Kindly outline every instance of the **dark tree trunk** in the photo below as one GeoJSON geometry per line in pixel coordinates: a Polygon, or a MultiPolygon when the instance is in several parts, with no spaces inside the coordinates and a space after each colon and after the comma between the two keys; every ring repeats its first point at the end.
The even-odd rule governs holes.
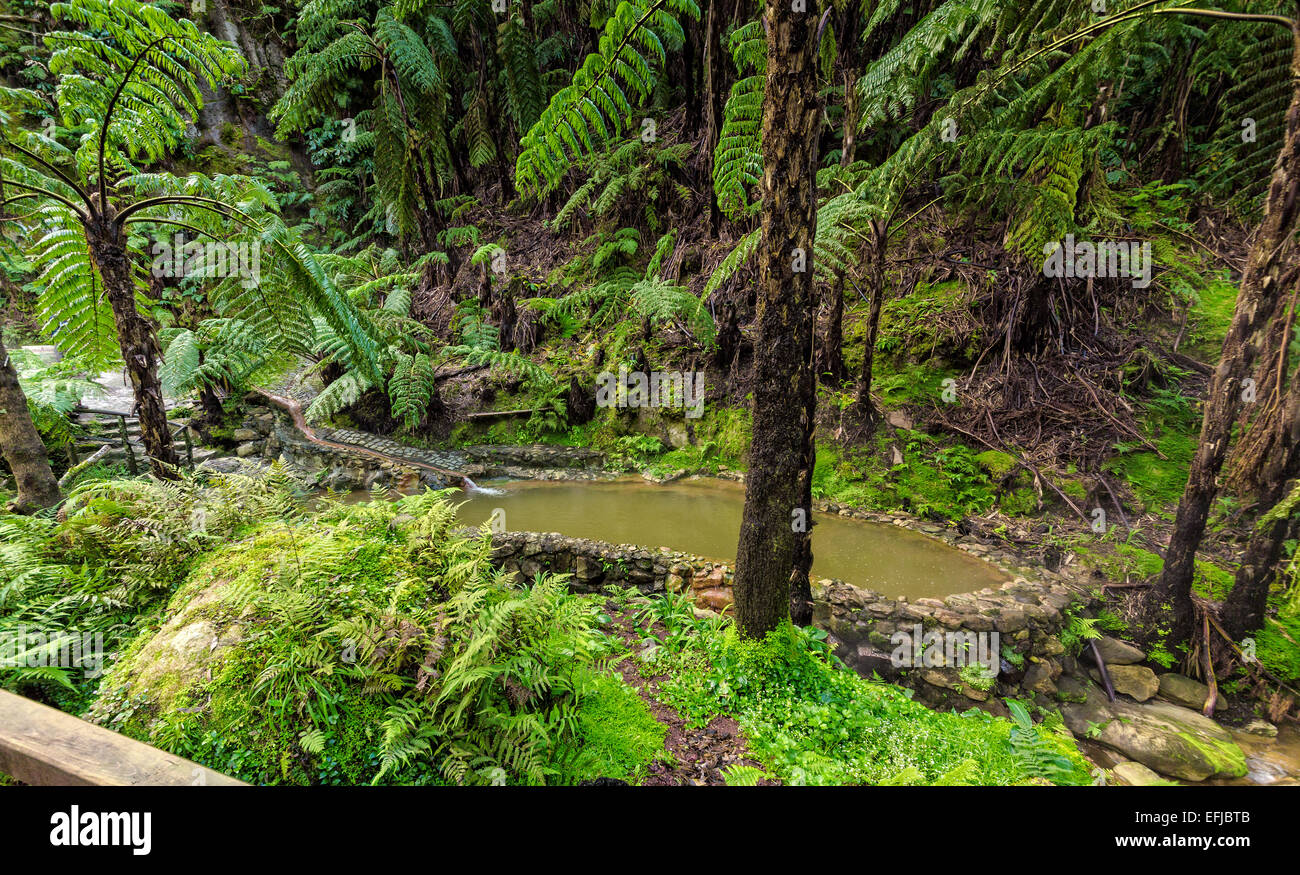
{"type": "Polygon", "coordinates": [[[685,111],[684,128],[693,134],[699,134],[702,122],[702,111],[699,87],[696,80],[699,63],[697,59],[697,31],[693,28],[688,28],[685,35],[682,52],[681,86],[684,93],[685,111]]]}
{"type": "Polygon", "coordinates": [[[860,417],[867,422],[874,422],[879,416],[871,398],[871,390],[873,375],[874,355],[884,294],[884,262],[886,247],[887,220],[872,221],[873,246],[870,258],[868,326],[864,342],[864,352],[859,381],[857,403],[860,417]]]}
{"type": "Polygon", "coordinates": [[[706,21],[703,52],[705,136],[704,147],[707,157],[708,176],[707,181],[710,189],[709,234],[715,238],[721,226],[721,214],[712,187],[713,155],[719,138],[726,98],[727,66],[729,60],[722,46],[721,33],[726,24],[724,7],[729,0],[710,0],[706,21]]]}
{"type": "Polygon", "coordinates": [[[166,410],[158,374],[158,364],[161,354],[154,326],[137,311],[135,289],[124,231],[116,226],[110,215],[93,218],[85,227],[91,255],[104,286],[104,291],[114,315],[121,353],[133,388],[135,400],[134,414],[139,418],[142,436],[153,474],[161,478],[174,479],[177,462],[166,417],[166,410]]]}
{"type": "Polygon", "coordinates": [[[818,380],[828,385],[837,386],[845,380],[847,373],[843,358],[842,347],[842,331],[845,275],[841,270],[829,294],[829,314],[821,340],[817,363],[818,380]]]}
{"type": "MultiPolygon", "coordinates": [[[[1269,522],[1260,521],[1253,530],[1235,576],[1234,585],[1225,602],[1222,616],[1224,628],[1238,640],[1263,625],[1269,592],[1282,559],[1284,545],[1297,519],[1283,515],[1269,522]]],[[[1258,504],[1263,517],[1289,496],[1300,474],[1300,374],[1293,377],[1283,401],[1283,412],[1275,427],[1277,434],[1268,458],[1263,460],[1258,504]]]]}
{"type": "Polygon", "coordinates": [[[205,424],[211,427],[220,427],[224,421],[225,413],[223,402],[215,386],[204,384],[199,391],[199,399],[205,424]]]}
{"type": "Polygon", "coordinates": [[[1283,295],[1299,270],[1294,239],[1300,210],[1300,25],[1293,30],[1293,54],[1290,67],[1292,94],[1286,116],[1283,148],[1276,159],[1266,197],[1264,215],[1247,258],[1231,326],[1224,341],[1221,359],[1211,379],[1204,410],[1201,436],[1178,510],[1161,577],[1151,593],[1148,610],[1155,615],[1163,603],[1172,603],[1172,640],[1183,641],[1192,633],[1193,615],[1191,592],[1195,558],[1216,490],[1216,479],[1227,453],[1233,425],[1243,402],[1243,380],[1249,379],[1258,354],[1262,332],[1278,309],[1283,295]]]}
{"type": "MultiPolygon", "coordinates": [[[[802,531],[795,531],[795,558],[790,580],[790,616],[792,623],[802,626],[811,625],[813,616],[810,573],[814,557],[812,549],[812,528],[815,523],[812,516],[812,475],[815,464],[815,444],[810,430],[804,449],[803,469],[800,473],[800,507],[803,524],[802,531]]],[[[815,414],[815,410],[810,407],[807,414],[810,420],[815,414]]],[[[809,399],[815,399],[815,394],[810,394],[809,399]]]]}
{"type": "Polygon", "coordinates": [[[861,49],[860,28],[861,12],[855,4],[850,4],[845,11],[838,42],[843,48],[839,59],[843,66],[844,96],[843,102],[844,112],[842,131],[840,166],[847,167],[852,163],[855,146],[856,131],[858,120],[858,96],[856,92],[856,82],[859,76],[857,59],[861,49]]]}
{"type": "Polygon", "coordinates": [[[804,503],[801,477],[811,453],[815,381],[811,366],[814,329],[813,243],[815,239],[818,95],[815,73],[815,12],[794,12],[786,0],[766,0],[768,66],[763,107],[763,164],[761,228],[753,400],[753,436],[735,576],[736,624],[742,637],[760,638],[789,616],[791,576],[796,560],[795,513],[804,503]]]}
{"type": "Polygon", "coordinates": [[[57,504],[61,498],[58,483],[49,464],[46,448],[31,418],[25,395],[18,381],[16,370],[0,338],[0,449],[16,481],[17,497],[8,507],[14,513],[28,513],[57,504]]]}

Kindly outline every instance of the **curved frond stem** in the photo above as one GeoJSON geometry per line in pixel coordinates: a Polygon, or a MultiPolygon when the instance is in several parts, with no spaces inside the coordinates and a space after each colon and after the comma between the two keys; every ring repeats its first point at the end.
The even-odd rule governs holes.
{"type": "Polygon", "coordinates": [[[41,157],[37,154],[14,142],[6,139],[4,144],[18,151],[54,174],[80,196],[85,203],[90,214],[95,215],[94,203],[90,200],[88,193],[71,177],[59,168],[41,157]]]}
{"type": "Polygon", "coordinates": [[[13,186],[33,193],[37,195],[48,197],[66,206],[78,216],[81,221],[86,221],[90,218],[76,203],[61,195],[43,188],[23,183],[10,179],[0,179],[0,186],[13,186]]]}
{"type": "Polygon", "coordinates": [[[245,225],[262,231],[262,226],[250,216],[237,208],[217,199],[203,197],[196,195],[165,195],[139,201],[125,208],[117,215],[116,220],[119,225],[125,224],[129,218],[144,209],[162,205],[185,205],[208,210],[228,218],[239,220],[245,225]]]}

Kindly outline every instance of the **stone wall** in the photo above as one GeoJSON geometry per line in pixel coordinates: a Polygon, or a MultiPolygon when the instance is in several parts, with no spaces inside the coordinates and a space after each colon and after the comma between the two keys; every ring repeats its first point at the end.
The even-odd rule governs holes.
{"type": "MultiPolygon", "coordinates": [[[[1062,673],[1078,671],[1076,660],[1066,653],[1058,635],[1065,622],[1064,611],[1070,604],[1092,604],[1085,587],[1059,574],[1022,568],[1029,576],[1017,576],[999,588],[953,595],[940,600],[892,598],[833,579],[820,579],[813,583],[814,623],[828,632],[840,658],[862,675],[878,675],[916,690],[919,699],[934,706],[979,707],[1005,714],[996,696],[1042,695],[1051,699],[1062,673]],[[936,665],[900,670],[891,663],[892,636],[899,632],[921,632],[998,633],[998,678],[988,690],[972,684],[956,666],[936,665]]],[[[598,593],[605,585],[631,586],[646,594],[668,591],[689,594],[699,612],[720,613],[732,605],[732,569],[724,563],[681,552],[567,537],[555,533],[507,532],[493,535],[493,560],[499,567],[531,579],[541,572],[573,574],[573,590],[598,593]]]]}
{"type": "MultiPolygon", "coordinates": [[[[990,562],[1009,578],[1001,587],[934,599],[891,598],[838,580],[824,579],[813,582],[814,623],[828,632],[841,660],[865,676],[875,674],[914,689],[920,700],[938,707],[980,707],[1002,713],[997,697],[1022,696],[1058,700],[1057,680],[1081,669],[1059,640],[1069,604],[1092,605],[1085,583],[1064,571],[1023,565],[1015,554],[959,530],[897,512],[882,514],[818,502],[818,511],[909,528],[990,562]],[[997,679],[991,684],[942,661],[901,670],[891,660],[899,632],[919,639],[928,634],[984,635],[989,645],[997,632],[997,679]]],[[[344,490],[425,484],[435,488],[459,484],[411,462],[422,462],[483,478],[509,476],[542,479],[592,479],[609,475],[599,470],[601,454],[578,448],[544,446],[520,447],[479,446],[444,452],[413,449],[374,435],[340,429],[316,428],[317,437],[356,448],[325,447],[307,440],[284,412],[266,407],[253,407],[235,436],[239,456],[281,460],[322,487],[344,490]],[[357,450],[383,453],[385,460],[357,450]]],[[[574,590],[597,593],[606,585],[630,586],[646,593],[670,591],[688,594],[699,611],[724,612],[732,605],[732,569],[724,563],[681,552],[567,537],[555,533],[509,532],[493,536],[493,559],[502,568],[532,578],[542,571],[572,574],[574,590]]]]}

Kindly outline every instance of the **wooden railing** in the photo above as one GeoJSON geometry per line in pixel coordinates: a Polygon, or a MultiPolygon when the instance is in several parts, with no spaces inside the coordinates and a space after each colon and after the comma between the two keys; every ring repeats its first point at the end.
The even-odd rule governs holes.
{"type": "Polygon", "coordinates": [[[244,786],[243,782],[34,701],[0,690],[0,772],[28,785],[85,786],[144,786],[149,785],[244,786]]]}
{"type": "MultiPolygon", "coordinates": [[[[106,410],[79,406],[75,411],[79,413],[88,413],[100,416],[110,416],[118,418],[119,435],[123,445],[129,474],[134,475],[138,473],[139,465],[132,447],[126,420],[139,420],[138,416],[120,411],[106,410]]],[[[190,435],[191,425],[187,422],[174,422],[168,419],[168,424],[177,427],[170,435],[173,440],[182,436],[185,446],[187,467],[194,470],[193,443],[190,435]]],[[[70,447],[70,461],[74,466],[80,461],[75,458],[75,449],[70,447]]],[[[75,441],[71,446],[75,447],[75,441]]]]}

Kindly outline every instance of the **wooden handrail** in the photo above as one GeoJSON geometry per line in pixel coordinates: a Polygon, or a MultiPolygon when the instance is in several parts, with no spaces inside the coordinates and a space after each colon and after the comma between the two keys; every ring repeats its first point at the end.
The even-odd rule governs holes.
{"type": "Polygon", "coordinates": [[[243,782],[45,705],[5,691],[0,691],[0,771],[28,785],[83,786],[183,786],[246,786],[243,782]]]}

